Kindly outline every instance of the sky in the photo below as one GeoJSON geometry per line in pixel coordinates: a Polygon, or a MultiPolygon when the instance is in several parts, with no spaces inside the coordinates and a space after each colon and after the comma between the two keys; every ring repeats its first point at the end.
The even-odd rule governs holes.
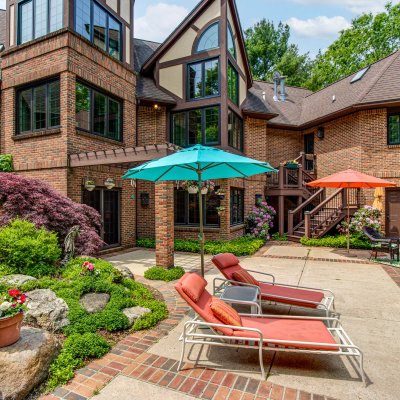
{"type": "MultiPolygon", "coordinates": [[[[320,49],[323,50],[338,37],[340,30],[347,28],[353,18],[364,12],[371,12],[375,13],[383,10],[388,0],[236,0],[243,29],[250,27],[264,17],[277,23],[281,21],[288,23],[291,28],[291,41],[298,45],[302,52],[309,52],[312,57],[316,55],[320,49]]],[[[199,0],[135,0],[135,37],[162,42],[195,6],[199,0]]],[[[0,8],[5,8],[6,0],[0,0],[0,8]]],[[[393,3],[399,3],[400,1],[394,0],[393,3]]]]}
{"type": "MultiPolygon", "coordinates": [[[[312,58],[318,53],[319,49],[324,50],[338,37],[339,32],[349,26],[352,19],[364,12],[371,12],[376,13],[382,11],[388,0],[236,0],[243,29],[250,27],[263,18],[271,20],[275,23],[282,21],[288,23],[291,29],[291,41],[299,46],[301,52],[309,52],[312,58]]],[[[136,0],[135,7],[135,37],[156,41],[163,41],[184,18],[198,2],[198,0],[136,0]]]]}

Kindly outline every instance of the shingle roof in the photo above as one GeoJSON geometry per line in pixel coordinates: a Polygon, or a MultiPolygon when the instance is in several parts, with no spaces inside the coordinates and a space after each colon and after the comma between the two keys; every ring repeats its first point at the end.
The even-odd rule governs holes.
{"type": "Polygon", "coordinates": [[[140,73],[142,66],[145,62],[155,51],[160,45],[159,43],[138,39],[134,38],[134,68],[137,75],[137,82],[136,95],[139,99],[152,101],[156,101],[168,104],[175,104],[176,100],[171,96],[156,86],[154,79],[140,75],[140,73]]]}
{"type": "Polygon", "coordinates": [[[0,10],[0,44],[5,44],[6,40],[6,11],[4,10],[0,10]]]}
{"type": "Polygon", "coordinates": [[[273,97],[273,83],[255,81],[251,92],[256,94],[260,102],[263,98],[261,93],[265,92],[265,108],[279,116],[271,119],[270,123],[298,127],[307,125],[351,109],[356,106],[364,106],[371,103],[376,103],[400,101],[400,50],[371,65],[363,77],[358,81],[351,83],[357,72],[338,81],[314,93],[303,88],[286,87],[287,97],[286,102],[274,102],[273,97]]]}

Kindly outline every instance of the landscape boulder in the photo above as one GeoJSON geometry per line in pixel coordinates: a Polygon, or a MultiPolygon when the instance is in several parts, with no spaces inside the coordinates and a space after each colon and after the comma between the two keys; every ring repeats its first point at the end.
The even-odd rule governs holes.
{"type": "Polygon", "coordinates": [[[19,287],[27,282],[37,280],[37,279],[33,277],[28,275],[17,274],[13,274],[11,275],[7,275],[0,279],[0,282],[3,283],[10,285],[13,285],[18,288],[19,287]]]}
{"type": "Polygon", "coordinates": [[[128,267],[124,266],[118,266],[114,265],[115,270],[116,269],[122,274],[123,278],[128,279],[130,279],[135,280],[134,276],[130,269],[128,267]]]}
{"type": "Polygon", "coordinates": [[[56,296],[56,295],[51,289],[37,289],[26,293],[28,300],[28,310],[25,316],[26,322],[35,324],[42,328],[51,331],[56,331],[68,325],[69,321],[67,317],[69,309],[67,303],[62,299],[56,296]]]}
{"type": "Polygon", "coordinates": [[[82,296],[79,301],[82,306],[87,312],[92,313],[103,311],[110,299],[110,295],[107,293],[89,293],[82,296]]]}
{"type": "Polygon", "coordinates": [[[0,348],[0,399],[5,400],[20,400],[25,398],[34,388],[42,383],[46,378],[48,374],[50,364],[58,354],[59,346],[54,338],[54,336],[44,330],[30,327],[23,327],[21,330],[21,337],[19,341],[9,347],[0,348]]]}
{"type": "Polygon", "coordinates": [[[137,307],[127,308],[124,309],[123,312],[128,319],[131,326],[132,325],[133,325],[138,318],[146,314],[151,312],[151,310],[147,308],[138,306],[137,307]]]}

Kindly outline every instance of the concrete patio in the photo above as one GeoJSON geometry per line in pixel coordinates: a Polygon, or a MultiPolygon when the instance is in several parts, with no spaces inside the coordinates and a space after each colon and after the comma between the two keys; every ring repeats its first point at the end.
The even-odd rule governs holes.
{"type": "MultiPolygon", "coordinates": [[[[279,387],[287,388],[280,392],[271,393],[265,397],[253,395],[235,397],[239,380],[243,380],[248,388],[260,379],[257,353],[252,351],[212,348],[208,346],[197,346],[187,349],[186,360],[191,363],[198,362],[198,368],[193,371],[193,379],[210,371],[204,368],[230,371],[238,375],[234,389],[226,388],[226,398],[250,399],[301,399],[301,393],[315,393],[313,398],[360,399],[396,399],[400,390],[400,383],[397,378],[400,349],[398,342],[398,332],[400,328],[400,288],[380,265],[370,263],[362,257],[368,257],[368,252],[358,252],[358,258],[349,257],[342,251],[321,248],[317,249],[280,245],[263,248],[256,256],[242,258],[242,265],[253,269],[273,273],[281,282],[333,289],[336,296],[336,309],[341,315],[342,323],[352,339],[364,352],[368,386],[364,387],[356,370],[348,359],[331,356],[307,355],[297,355],[288,353],[264,352],[264,365],[268,372],[267,383],[279,387]],[[298,393],[291,398],[290,393],[298,393]]],[[[140,399],[150,395],[153,400],[204,398],[216,399],[221,397],[206,396],[205,389],[198,394],[176,388],[152,381],[144,383],[143,374],[140,383],[133,374],[128,376],[118,375],[94,398],[99,399],[140,399]]],[[[147,349],[147,357],[154,360],[159,359],[178,360],[180,353],[179,337],[184,323],[192,315],[188,315],[164,336],[147,349]]],[[[150,250],[140,250],[109,258],[113,263],[126,266],[137,276],[141,276],[148,267],[154,265],[154,252],[150,250]]],[[[199,265],[199,256],[191,254],[176,254],[176,264],[190,270],[199,265]]],[[[264,313],[304,314],[304,310],[284,306],[264,305],[264,313]]],[[[207,280],[211,283],[213,278],[221,275],[213,268],[207,272],[207,280]]]]}

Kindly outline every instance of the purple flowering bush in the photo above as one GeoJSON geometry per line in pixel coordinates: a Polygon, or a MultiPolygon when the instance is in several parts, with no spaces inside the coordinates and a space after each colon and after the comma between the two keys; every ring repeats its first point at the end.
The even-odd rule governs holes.
{"type": "Polygon", "coordinates": [[[65,236],[72,227],[76,225],[80,225],[80,234],[76,241],[76,255],[94,255],[104,244],[98,233],[101,227],[101,218],[98,212],[92,208],[82,204],[76,203],[52,189],[47,183],[37,179],[33,179],[12,173],[0,173],[0,226],[4,226],[17,217],[31,221],[35,226],[39,228],[43,227],[47,230],[57,233],[60,244],[63,248],[65,236]]]}
{"type": "Polygon", "coordinates": [[[343,221],[337,228],[341,234],[347,234],[348,228],[351,235],[363,235],[362,228],[365,226],[372,228],[378,231],[382,230],[381,229],[381,224],[380,219],[382,214],[380,210],[371,206],[365,206],[358,210],[351,219],[348,227],[347,221],[343,221]]]}
{"type": "Polygon", "coordinates": [[[262,202],[255,206],[249,214],[247,218],[246,223],[251,235],[258,238],[262,238],[266,240],[270,240],[270,230],[273,226],[273,220],[276,214],[276,210],[271,206],[268,205],[267,202],[262,202]]]}

